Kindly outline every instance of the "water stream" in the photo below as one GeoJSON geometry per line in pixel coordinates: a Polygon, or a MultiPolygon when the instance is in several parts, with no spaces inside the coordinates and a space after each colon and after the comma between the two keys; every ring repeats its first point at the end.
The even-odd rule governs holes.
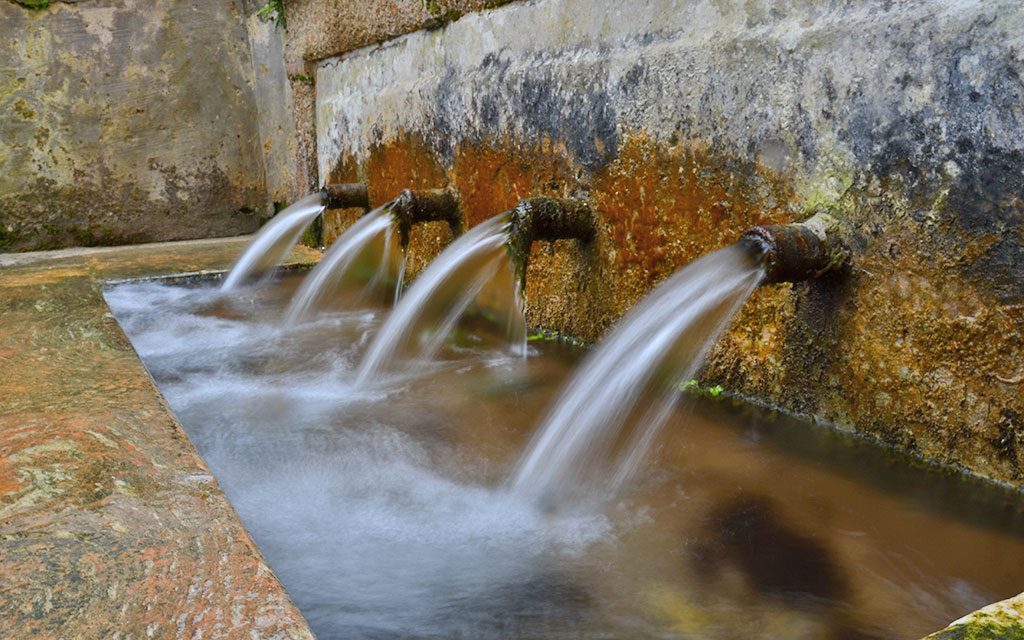
{"type": "Polygon", "coordinates": [[[353,224],[338,238],[320,261],[305,278],[285,314],[285,321],[292,324],[311,320],[320,312],[330,308],[344,309],[365,306],[367,300],[385,298],[389,301],[396,301],[402,286],[405,258],[398,241],[398,234],[392,219],[391,208],[389,204],[368,213],[353,224]]]}
{"type": "Polygon", "coordinates": [[[514,491],[537,498],[550,507],[593,497],[613,499],[641,465],[657,433],[669,416],[678,397],[678,383],[692,378],[710,348],[760,282],[764,272],[746,247],[736,245],[711,253],[683,268],[636,305],[589,355],[539,427],[537,434],[522,458],[511,484],[514,491]],[[665,389],[652,398],[644,394],[653,380],[665,389]],[[623,437],[624,427],[632,420],[639,425],[628,437],[623,437]]]}
{"type": "Polygon", "coordinates": [[[295,245],[304,230],[325,208],[322,194],[318,192],[301,199],[283,210],[261,228],[228,273],[221,287],[223,291],[231,291],[259,276],[267,273],[282,262],[295,245]]]}
{"type": "Polygon", "coordinates": [[[522,355],[525,351],[526,325],[506,245],[508,238],[508,214],[501,214],[481,223],[449,245],[418,277],[387,318],[368,349],[356,373],[356,385],[366,385],[378,380],[390,370],[409,366],[410,359],[430,363],[458,322],[472,305],[502,333],[512,351],[522,355]]]}
{"type": "MultiPolygon", "coordinates": [[[[522,466],[523,448],[546,437],[535,432],[560,390],[571,379],[570,390],[605,357],[552,343],[533,343],[527,360],[488,346],[471,324],[442,345],[438,363],[393,385],[356,385],[354,374],[385,319],[379,309],[331,310],[295,326],[280,322],[301,278],[292,273],[242,296],[221,296],[213,283],[130,283],[107,290],[107,300],[168,401],[266,558],[321,640],[399,638],[798,639],[918,638],[979,606],[1019,592],[1024,562],[1024,519],[1018,497],[918,468],[884,450],[779,415],[738,408],[719,400],[678,400],[664,412],[665,426],[651,433],[645,463],[636,467],[616,498],[547,510],[530,491],[510,490],[507,479],[522,466]]],[[[717,322],[744,294],[745,272],[727,254],[699,267],[709,290],[737,279],[699,335],[712,335],[717,322]]],[[[642,398],[658,399],[680,372],[668,366],[649,380],[642,398]]],[[[617,452],[624,453],[641,423],[627,424],[617,452]]],[[[614,454],[601,461],[606,470],[627,458],[614,454]]],[[[681,344],[682,354],[700,351],[681,344]]]]}

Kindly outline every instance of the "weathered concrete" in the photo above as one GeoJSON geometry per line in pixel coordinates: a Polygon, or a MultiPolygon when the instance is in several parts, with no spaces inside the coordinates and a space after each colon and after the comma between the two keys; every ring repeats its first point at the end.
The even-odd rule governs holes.
{"type": "MultiPolygon", "coordinates": [[[[0,605],[0,638],[313,638],[303,619],[286,595],[160,395],[102,298],[103,279],[223,269],[238,255],[247,238],[109,249],[72,250],[4,256],[0,263],[0,405],[0,580],[4,585],[0,605]]],[[[316,253],[293,254],[291,261],[312,261],[316,253]]]]}
{"type": "MultiPolygon", "coordinates": [[[[44,10],[30,10],[11,2],[0,2],[0,183],[0,251],[113,244],[242,234],[254,230],[268,213],[267,180],[263,156],[268,140],[279,146],[270,122],[290,120],[269,111],[275,103],[284,109],[291,100],[274,102],[268,88],[262,110],[257,108],[257,87],[268,83],[271,73],[254,73],[245,3],[241,0],[227,2],[96,0],[82,3],[54,3],[44,10]]],[[[277,66],[279,85],[285,81],[279,43],[275,54],[255,67],[277,66]]],[[[257,54],[274,52],[270,35],[259,40],[267,45],[257,54]]],[[[271,161],[290,171],[291,162],[271,161]]],[[[270,200],[282,188],[272,183],[270,200]]]]}
{"type": "Polygon", "coordinates": [[[284,63],[284,43],[281,31],[271,23],[262,21],[252,11],[246,22],[250,43],[253,84],[256,90],[256,104],[259,121],[260,146],[262,153],[266,198],[279,206],[295,200],[310,192],[300,172],[300,165],[294,161],[299,155],[295,100],[291,81],[287,74],[284,63]]]}
{"type": "MultiPolygon", "coordinates": [[[[654,0],[609,5],[577,0],[540,0],[462,17],[442,29],[412,34],[319,63],[317,75],[318,156],[320,181],[367,180],[372,202],[382,202],[404,188],[457,187],[470,225],[536,194],[587,198],[598,215],[598,239],[588,247],[569,240],[535,246],[527,281],[527,310],[532,322],[593,340],[655,283],[700,254],[733,241],[748,226],[799,219],[822,207],[838,218],[855,266],[840,278],[760,290],[714,354],[706,377],[744,395],[876,437],[922,456],[1020,487],[1024,486],[1024,269],[1024,8],[1017,1],[809,2],[654,0]]],[[[412,245],[414,264],[423,263],[444,239],[432,238],[428,246],[412,245]]]]}
{"type": "Polygon", "coordinates": [[[288,25],[284,56],[294,98],[297,136],[294,165],[296,169],[296,188],[292,195],[297,198],[315,189],[319,183],[316,158],[315,103],[315,61],[344,53],[372,44],[381,42],[418,30],[437,27],[469,13],[500,6],[513,0],[364,0],[357,2],[342,0],[289,0],[287,7],[288,25]]]}

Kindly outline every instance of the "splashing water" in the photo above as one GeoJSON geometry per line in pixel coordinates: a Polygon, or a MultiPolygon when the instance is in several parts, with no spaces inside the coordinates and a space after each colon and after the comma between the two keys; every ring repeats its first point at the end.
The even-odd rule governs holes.
{"type": "Polygon", "coordinates": [[[303,231],[325,208],[322,194],[318,192],[305,197],[283,210],[261,228],[231,269],[221,288],[222,291],[231,291],[253,278],[266,272],[280,263],[296,243],[303,231]]]}
{"type": "Polygon", "coordinates": [[[339,237],[316,267],[307,275],[285,313],[285,323],[292,324],[311,320],[318,311],[340,303],[353,308],[369,299],[388,297],[388,301],[395,301],[401,288],[404,269],[404,255],[397,241],[397,233],[392,218],[391,203],[378,208],[358,220],[339,237]]]}
{"type": "Polygon", "coordinates": [[[590,354],[547,415],[521,459],[512,481],[512,491],[552,504],[592,495],[595,490],[606,496],[614,496],[639,467],[655,435],[668,416],[678,392],[674,383],[659,402],[640,402],[651,382],[666,375],[675,382],[693,377],[709,349],[762,279],[764,272],[747,248],[735,245],[700,258],[665,281],[623,318],[607,339],[590,354]],[[640,419],[634,432],[623,442],[623,427],[632,420],[640,419]],[[610,457],[613,469],[607,470],[610,457]]]}
{"type": "Polygon", "coordinates": [[[526,324],[507,249],[508,214],[500,214],[478,225],[447,247],[417,279],[388,317],[361,362],[356,375],[356,385],[364,385],[380,377],[386,366],[393,365],[403,354],[414,353],[422,360],[434,358],[455,326],[474,302],[491,312],[515,353],[525,353],[526,324]]]}

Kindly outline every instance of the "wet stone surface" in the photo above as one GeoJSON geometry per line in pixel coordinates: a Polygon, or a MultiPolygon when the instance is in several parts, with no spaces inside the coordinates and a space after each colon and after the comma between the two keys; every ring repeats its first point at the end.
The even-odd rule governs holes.
{"type": "MultiPolygon", "coordinates": [[[[0,400],[0,583],[0,638],[206,637],[312,638],[306,624],[266,565],[212,477],[165,404],[102,298],[103,280],[226,268],[242,249],[242,238],[133,247],[0,256],[0,400]]],[[[292,260],[309,261],[312,253],[293,254],[292,260]]]]}

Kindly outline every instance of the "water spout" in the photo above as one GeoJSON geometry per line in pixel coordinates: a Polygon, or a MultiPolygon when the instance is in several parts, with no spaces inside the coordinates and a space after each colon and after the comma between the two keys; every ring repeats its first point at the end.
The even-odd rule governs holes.
{"type": "Polygon", "coordinates": [[[816,278],[839,269],[848,261],[849,251],[838,238],[837,221],[826,213],[818,213],[805,221],[798,223],[760,226],[749,229],[741,236],[741,243],[752,249],[761,256],[765,273],[763,284],[801,281],[816,278]]]}
{"type": "Polygon", "coordinates": [[[584,242],[592,241],[596,233],[592,209],[585,202],[576,199],[542,196],[522,200],[510,213],[509,248],[514,265],[517,282],[524,286],[531,245],[536,240],[552,241],[562,239],[575,239],[584,242]]]}
{"type": "Polygon", "coordinates": [[[397,241],[390,203],[370,212],[352,225],[337,239],[323,258],[304,279],[285,313],[285,323],[294,324],[311,320],[318,311],[341,304],[360,304],[372,298],[394,301],[402,285],[404,270],[404,256],[397,241]]]}
{"type": "Polygon", "coordinates": [[[513,276],[507,248],[508,214],[499,214],[475,227],[447,247],[419,276],[388,317],[368,349],[356,373],[356,384],[361,386],[379,379],[386,367],[393,367],[402,356],[414,356],[421,362],[431,360],[442,347],[445,340],[468,309],[476,302],[487,307],[512,350],[521,354],[525,352],[526,328],[521,301],[513,276]]]}
{"type": "Polygon", "coordinates": [[[330,209],[361,208],[368,211],[370,207],[367,185],[363,183],[334,183],[325,185],[321,191],[323,201],[326,207],[330,209]]]}
{"type": "Polygon", "coordinates": [[[325,209],[323,192],[318,192],[305,197],[283,210],[262,227],[232,267],[221,288],[224,291],[230,291],[251,280],[264,274],[281,262],[286,257],[298,240],[303,231],[325,209]]]}
{"type": "Polygon", "coordinates": [[[705,355],[761,280],[763,272],[756,257],[745,247],[733,245],[704,256],[670,277],[631,310],[588,357],[550,410],[519,463],[510,485],[514,492],[536,499],[553,508],[587,498],[613,498],[641,465],[657,433],[670,414],[678,394],[673,383],[645,403],[645,395],[660,381],[676,382],[694,377],[705,355]]]}
{"type": "Polygon", "coordinates": [[[447,222],[454,238],[460,236],[464,230],[464,223],[457,192],[449,188],[420,191],[403,190],[394,201],[393,214],[397,223],[403,246],[407,246],[410,231],[413,224],[425,222],[438,221],[447,222]]]}

